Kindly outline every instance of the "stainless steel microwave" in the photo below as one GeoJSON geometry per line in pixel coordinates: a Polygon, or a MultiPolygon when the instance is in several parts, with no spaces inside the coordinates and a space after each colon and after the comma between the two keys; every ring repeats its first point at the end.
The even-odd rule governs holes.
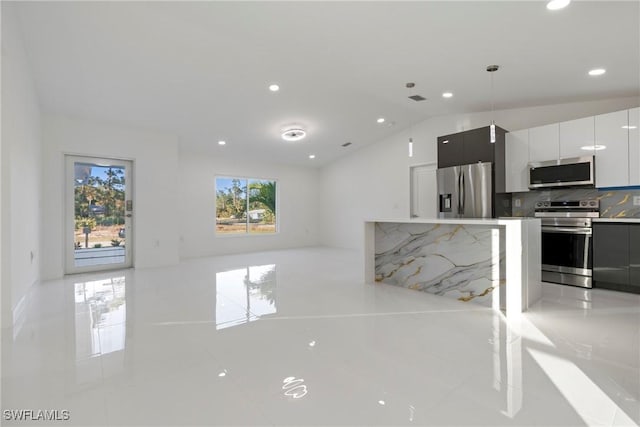
{"type": "Polygon", "coordinates": [[[594,156],[582,156],[584,157],[568,158],[564,159],[540,162],[533,162],[529,163],[529,188],[533,189],[576,186],[595,186],[595,161],[594,156]]]}

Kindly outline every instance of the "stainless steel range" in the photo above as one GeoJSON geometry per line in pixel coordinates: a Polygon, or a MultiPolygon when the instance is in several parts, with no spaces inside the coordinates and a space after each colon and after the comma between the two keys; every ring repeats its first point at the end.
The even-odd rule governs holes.
{"type": "Polygon", "coordinates": [[[535,217],[541,218],[542,228],[542,281],[592,288],[592,261],[593,257],[592,238],[592,218],[599,218],[599,200],[580,200],[578,201],[547,201],[537,202],[535,206],[535,217]]]}

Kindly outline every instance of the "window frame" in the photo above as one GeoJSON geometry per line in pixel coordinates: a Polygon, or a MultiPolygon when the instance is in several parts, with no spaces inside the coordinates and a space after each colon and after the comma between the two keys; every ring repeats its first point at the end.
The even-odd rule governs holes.
{"type": "Polygon", "coordinates": [[[229,174],[216,174],[214,178],[214,235],[216,238],[265,236],[273,236],[279,234],[280,230],[279,218],[280,216],[280,185],[278,179],[261,177],[229,174]],[[247,212],[245,225],[246,227],[245,232],[231,233],[222,233],[217,230],[217,205],[216,201],[218,189],[218,179],[238,179],[245,182],[247,187],[246,194],[247,212]],[[276,201],[275,205],[276,209],[274,224],[275,228],[274,232],[264,233],[251,233],[249,225],[249,215],[248,215],[250,199],[249,194],[249,181],[252,180],[267,181],[274,182],[276,186],[276,201]]]}

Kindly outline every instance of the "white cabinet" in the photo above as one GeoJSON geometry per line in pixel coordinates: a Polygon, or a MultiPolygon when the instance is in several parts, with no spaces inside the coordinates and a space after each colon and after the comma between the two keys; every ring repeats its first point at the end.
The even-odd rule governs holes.
{"type": "Polygon", "coordinates": [[[629,159],[630,185],[640,185],[640,108],[634,108],[629,110],[628,109],[629,119],[628,125],[629,129],[629,159]]]}
{"type": "Polygon", "coordinates": [[[506,164],[506,192],[510,193],[515,192],[524,192],[529,191],[528,186],[529,139],[529,129],[510,132],[506,134],[505,156],[506,164]]]}
{"type": "Polygon", "coordinates": [[[595,164],[596,174],[596,186],[600,188],[605,187],[612,187],[625,186],[629,185],[629,145],[628,110],[625,110],[616,112],[595,116],[595,152],[596,160],[595,164]]]}
{"type": "Polygon", "coordinates": [[[528,172],[527,163],[595,155],[596,184],[598,188],[611,187],[640,186],[640,108],[634,108],[629,110],[625,110],[512,132],[507,134],[506,154],[507,192],[517,192],[528,191],[528,172]]]}
{"type": "Polygon", "coordinates": [[[593,155],[594,137],[594,116],[559,123],[560,159],[578,157],[588,155],[593,155]]]}
{"type": "Polygon", "coordinates": [[[533,162],[542,161],[555,160],[559,158],[559,123],[532,128],[529,129],[529,161],[533,162]]]}

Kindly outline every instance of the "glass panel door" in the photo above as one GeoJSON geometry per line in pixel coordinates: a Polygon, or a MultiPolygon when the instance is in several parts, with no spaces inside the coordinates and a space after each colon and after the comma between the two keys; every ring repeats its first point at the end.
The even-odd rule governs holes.
{"type": "Polygon", "coordinates": [[[132,233],[133,201],[131,191],[131,162],[122,160],[67,156],[66,167],[67,186],[66,233],[66,273],[72,273],[132,267],[132,233]]]}

